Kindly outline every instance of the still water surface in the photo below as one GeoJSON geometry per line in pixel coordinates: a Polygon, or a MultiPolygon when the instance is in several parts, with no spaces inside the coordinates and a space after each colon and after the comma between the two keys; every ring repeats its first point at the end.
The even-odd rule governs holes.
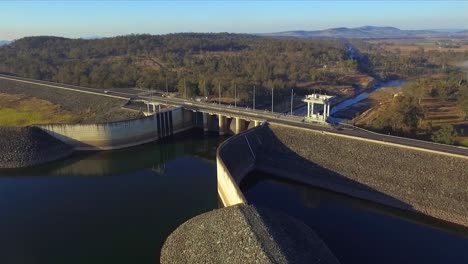
{"type": "Polygon", "coordinates": [[[166,237],[179,225],[193,216],[218,207],[215,160],[216,147],[225,139],[217,136],[206,136],[197,132],[177,136],[172,140],[116,151],[79,154],[69,159],[24,170],[0,171],[0,263],[4,264],[17,263],[40,264],[85,263],[159,263],[160,248],[166,237]]]}
{"type": "Polygon", "coordinates": [[[272,179],[269,175],[257,172],[250,174],[250,180],[241,187],[248,201],[259,206],[269,207],[296,217],[302,220],[318,234],[342,264],[353,263],[424,263],[428,264],[439,263],[468,263],[468,229],[414,213],[405,212],[347,196],[300,184],[272,179]]]}
{"type": "MultiPolygon", "coordinates": [[[[218,207],[215,160],[216,147],[226,138],[215,136],[205,136],[197,130],[174,138],[174,139],[116,151],[78,154],[68,159],[28,169],[0,171],[0,264],[119,263],[158,263],[161,246],[167,236],[180,224],[194,216],[218,207]]],[[[318,233],[342,263],[468,263],[468,230],[459,227],[333,193],[296,184],[262,178],[262,180],[249,180],[243,188],[250,202],[285,212],[301,219],[318,233]]]]}

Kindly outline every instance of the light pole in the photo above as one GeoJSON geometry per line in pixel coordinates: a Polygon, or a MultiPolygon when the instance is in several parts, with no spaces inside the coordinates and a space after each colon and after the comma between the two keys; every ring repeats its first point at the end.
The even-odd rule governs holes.
{"type": "Polygon", "coordinates": [[[255,112],[255,97],[256,87],[254,84],[253,91],[253,109],[255,112]]]}
{"type": "Polygon", "coordinates": [[[168,104],[168,103],[167,99],[169,95],[168,92],[168,88],[167,75],[165,79],[166,93],[166,104],[168,104]]]}
{"type": "Polygon", "coordinates": [[[207,100],[208,97],[206,87],[206,80],[203,80],[203,86],[205,98],[207,100]]]}
{"type": "Polygon", "coordinates": [[[291,117],[293,114],[293,100],[294,94],[293,89],[291,89],[291,117]]]}
{"type": "Polygon", "coordinates": [[[219,96],[218,105],[220,105],[221,97],[221,96],[220,81],[219,83],[218,81],[218,94],[219,96]]]}
{"type": "Polygon", "coordinates": [[[186,83],[185,78],[183,79],[184,85],[184,94],[185,100],[187,98],[186,83]]]}
{"type": "Polygon", "coordinates": [[[234,91],[235,89],[235,100],[234,105],[235,103],[235,109],[237,106],[237,87],[235,82],[234,87],[235,85],[234,89],[235,87],[234,91]]]}
{"type": "Polygon", "coordinates": [[[274,110],[274,89],[272,86],[272,92],[271,107],[271,111],[273,114],[274,110]]]}

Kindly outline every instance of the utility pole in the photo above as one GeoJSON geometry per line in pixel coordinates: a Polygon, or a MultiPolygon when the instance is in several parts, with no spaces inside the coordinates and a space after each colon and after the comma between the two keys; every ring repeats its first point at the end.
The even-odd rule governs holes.
{"type": "Polygon", "coordinates": [[[253,93],[253,109],[255,112],[255,98],[256,94],[255,96],[256,89],[256,86],[254,84],[253,93]]]}
{"type": "Polygon", "coordinates": [[[237,88],[236,83],[234,84],[235,88],[234,86],[235,90],[235,103],[234,101],[235,105],[235,109],[237,106],[237,88]]]}
{"type": "Polygon", "coordinates": [[[272,92],[271,107],[271,111],[273,114],[274,110],[274,89],[272,86],[272,92]]]}
{"type": "Polygon", "coordinates": [[[291,117],[293,114],[293,100],[294,94],[293,89],[291,89],[291,117]]]}

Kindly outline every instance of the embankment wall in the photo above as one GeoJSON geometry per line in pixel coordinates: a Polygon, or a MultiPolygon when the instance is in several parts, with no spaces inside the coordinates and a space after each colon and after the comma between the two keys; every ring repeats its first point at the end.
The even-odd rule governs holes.
{"type": "Polygon", "coordinates": [[[224,205],[229,206],[237,204],[246,203],[246,200],[239,187],[243,178],[255,168],[257,154],[261,149],[262,143],[262,139],[264,136],[265,125],[261,125],[250,129],[230,138],[221,144],[217,152],[217,171],[218,193],[224,205]]]}
{"type": "Polygon", "coordinates": [[[40,129],[35,127],[14,128],[10,127],[0,127],[0,149],[2,150],[0,153],[0,168],[16,168],[36,165],[42,163],[67,157],[73,152],[73,149],[69,146],[51,136],[40,129]]]}
{"type": "Polygon", "coordinates": [[[277,125],[270,125],[252,129],[233,137],[218,149],[218,158],[223,160],[224,168],[218,162],[218,191],[225,206],[245,202],[239,187],[241,182],[250,171],[257,170],[266,172],[275,176],[308,184],[402,209],[421,213],[450,222],[468,226],[468,159],[460,158],[354,139],[326,134],[316,131],[277,125]],[[251,152],[245,138],[252,138],[251,142],[255,142],[251,152]]]}
{"type": "Polygon", "coordinates": [[[57,124],[43,125],[37,126],[47,133],[78,150],[105,150],[116,149],[138,145],[150,142],[189,129],[193,127],[192,118],[192,112],[179,108],[168,109],[153,115],[141,118],[115,122],[88,124],[57,124]]]}

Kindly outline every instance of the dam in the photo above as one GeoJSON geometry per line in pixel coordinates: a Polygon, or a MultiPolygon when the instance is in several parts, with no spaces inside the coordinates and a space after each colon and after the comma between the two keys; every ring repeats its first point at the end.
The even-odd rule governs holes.
{"type": "MultiPolygon", "coordinates": [[[[219,208],[217,189],[216,148],[228,138],[215,133],[205,134],[200,127],[175,136],[171,139],[123,149],[100,152],[78,152],[66,159],[29,168],[10,170],[0,170],[0,210],[10,217],[0,220],[0,231],[4,234],[15,234],[0,237],[3,259],[14,260],[21,254],[17,249],[20,243],[28,251],[31,258],[40,259],[39,263],[62,263],[69,260],[68,255],[76,256],[74,263],[130,262],[149,263],[158,262],[160,250],[167,236],[181,224],[197,215],[219,208]]],[[[261,175],[254,169],[239,188],[250,203],[272,208],[301,219],[314,229],[341,263],[351,263],[355,260],[365,263],[379,262],[386,263],[426,260],[430,263],[438,263],[441,258],[449,256],[448,260],[464,262],[468,257],[463,249],[468,243],[466,230],[458,226],[418,216],[407,212],[345,196],[321,189],[314,189],[301,184],[281,181],[272,181],[269,173],[266,182],[258,179],[261,175]],[[368,255],[368,247],[377,247],[379,255],[368,255]],[[431,247],[431,255],[417,254],[407,255],[412,252],[424,252],[431,247]],[[347,243],[342,240],[354,240],[359,238],[360,243],[347,243]],[[375,235],[383,240],[378,244],[374,243],[375,235]],[[414,230],[413,236],[408,236],[409,230],[414,230]],[[425,242],[420,240],[421,235],[426,236],[425,242]]]]}
{"type": "MultiPolygon", "coordinates": [[[[145,257],[142,262],[161,258],[162,263],[172,263],[173,257],[186,258],[181,252],[189,252],[170,241],[178,241],[179,228],[193,230],[200,226],[200,219],[216,219],[216,214],[234,214],[229,220],[242,219],[252,232],[249,236],[259,236],[258,227],[264,235],[274,237],[278,222],[266,220],[276,219],[274,212],[265,211],[261,206],[283,211],[298,218],[285,226],[302,226],[311,243],[318,246],[314,252],[328,263],[355,261],[366,262],[366,258],[350,257],[351,251],[342,251],[344,229],[339,233],[333,232],[336,228],[324,227],[309,217],[302,201],[306,202],[306,208],[321,207],[321,200],[313,197],[325,197],[323,202],[335,204],[338,199],[339,208],[355,211],[354,218],[363,214],[387,229],[400,230],[400,240],[406,239],[405,228],[417,229],[439,242],[432,259],[436,260],[449,251],[455,262],[466,260],[466,256],[454,254],[466,246],[466,189],[463,181],[466,177],[466,158],[457,153],[441,154],[440,150],[419,150],[413,146],[398,146],[394,143],[374,138],[358,138],[354,135],[333,132],[330,128],[310,129],[307,124],[273,115],[235,109],[224,109],[219,106],[201,106],[185,101],[182,106],[166,108],[137,119],[91,124],[59,125],[42,125],[35,128],[69,146],[79,153],[66,152],[69,158],[42,164],[28,164],[29,168],[1,171],[4,196],[1,200],[16,201],[19,206],[18,212],[5,206],[4,210],[11,212],[13,223],[24,222],[24,225],[12,226],[5,222],[4,229],[25,228],[24,236],[16,240],[3,242],[6,248],[11,247],[11,259],[18,255],[14,250],[18,244],[31,240],[29,247],[48,263],[60,263],[59,257],[35,247],[41,234],[34,236],[36,228],[52,233],[59,233],[54,227],[67,231],[86,230],[80,243],[92,240],[108,245],[98,252],[81,244],[77,246],[66,242],[66,237],[52,237],[56,247],[71,255],[74,248],[92,252],[83,256],[94,256],[81,261],[91,262],[101,260],[118,262],[135,253],[145,257]],[[46,227],[56,220],[52,217],[35,222],[41,216],[51,211],[56,213],[64,211],[64,220],[59,225],[46,227]],[[129,241],[137,240],[150,244],[144,251],[126,251],[129,241]],[[25,218],[24,213],[29,211],[20,201],[36,201],[40,212],[33,210],[25,218]],[[273,203],[264,198],[275,197],[280,193],[284,194],[288,205],[282,207],[280,200],[273,203]],[[153,224],[170,228],[152,233],[153,241],[142,234],[148,230],[154,230],[153,224]],[[19,189],[28,197],[15,197],[8,189],[19,189]],[[83,226],[72,219],[84,215],[83,226]],[[198,204],[209,200],[211,205],[198,208],[198,204]],[[186,208],[180,205],[188,200],[193,201],[186,208]],[[114,260],[111,252],[123,252],[114,260]],[[289,198],[301,193],[303,200],[289,198]],[[172,218],[160,217],[170,210],[172,218]],[[193,149],[189,147],[191,140],[198,142],[193,149]],[[47,195],[41,196],[40,186],[46,190],[47,195]],[[94,150],[108,150],[109,152],[85,152],[94,150]],[[251,219],[263,219],[252,225],[251,219]],[[269,122],[260,122],[263,117],[268,117],[269,122]],[[88,206],[96,209],[87,214],[88,206]],[[152,221],[137,222],[146,217],[152,221]],[[210,211],[221,206],[226,209],[210,211]],[[235,135],[226,139],[225,134],[235,135]],[[66,197],[62,204],[59,197],[66,197]]],[[[281,239],[274,239],[272,244],[263,244],[265,240],[258,239],[254,244],[273,259],[293,261],[294,256],[302,256],[309,260],[313,257],[297,244],[289,249],[293,252],[296,248],[299,254],[286,254],[283,250],[263,251],[265,247],[285,249],[281,239]]],[[[394,254],[391,246],[380,252],[391,260],[404,262],[409,256],[394,254]]],[[[423,243],[411,243],[415,252],[423,252],[428,245],[423,243]]],[[[356,230],[367,221],[363,219],[348,228],[356,230]]],[[[351,248],[363,257],[372,257],[357,248],[351,248]]],[[[375,256],[369,263],[385,261],[375,256]]],[[[200,234],[193,233],[192,241],[198,241],[200,234]]],[[[363,240],[369,247],[373,244],[371,239],[363,240]]],[[[426,258],[414,256],[415,263],[426,258]]],[[[337,215],[326,218],[331,223],[337,215]]],[[[283,235],[291,234],[283,229],[283,235]]],[[[214,248],[207,242],[206,248],[214,248]]]]}

